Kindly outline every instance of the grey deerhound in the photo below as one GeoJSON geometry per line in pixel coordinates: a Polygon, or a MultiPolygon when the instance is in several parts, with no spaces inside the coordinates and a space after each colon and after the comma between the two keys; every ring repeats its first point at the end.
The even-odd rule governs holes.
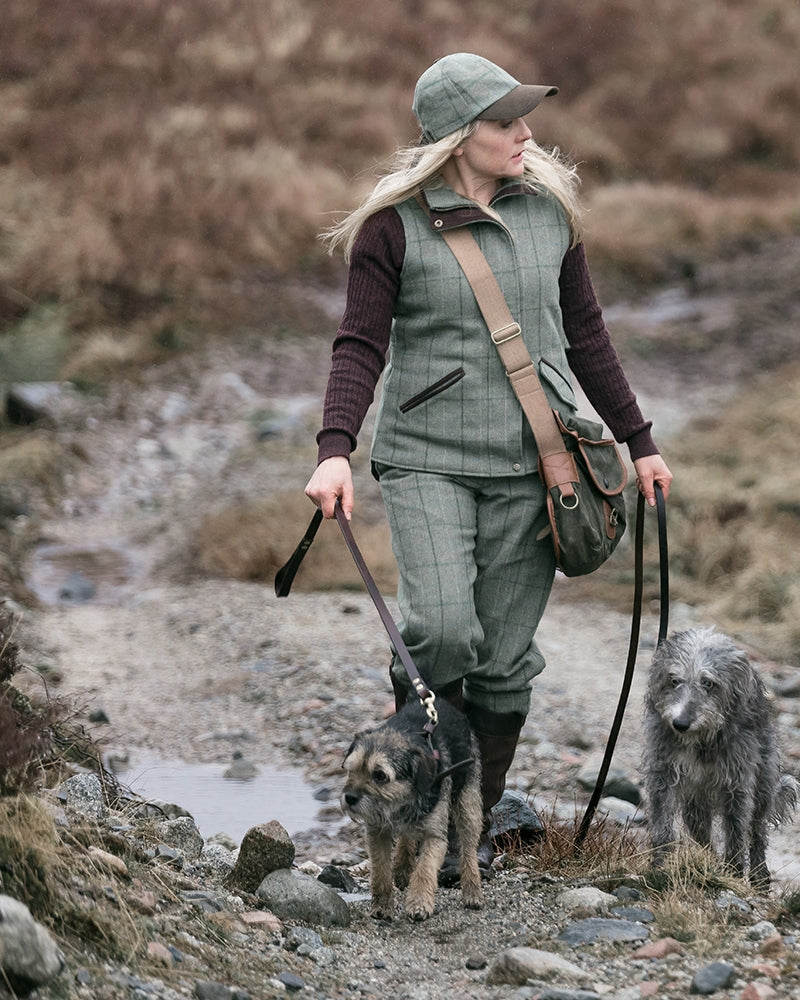
{"type": "Polygon", "coordinates": [[[648,821],[657,864],[675,841],[675,822],[681,816],[691,838],[710,848],[715,818],[720,820],[724,858],[736,875],[742,877],[747,867],[750,882],[759,889],[768,889],[771,876],[765,860],[769,826],[788,820],[797,804],[798,784],[792,776],[782,773],[777,736],[764,685],[745,652],[712,628],[696,627],[673,635],[658,647],[651,665],[645,699],[645,754],[642,768],[648,802],[648,821]]]}

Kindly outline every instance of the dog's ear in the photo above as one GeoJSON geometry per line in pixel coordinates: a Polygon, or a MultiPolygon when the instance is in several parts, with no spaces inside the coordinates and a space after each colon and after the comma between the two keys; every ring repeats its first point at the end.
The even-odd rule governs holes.
{"type": "Polygon", "coordinates": [[[348,748],[345,752],[343,756],[342,763],[342,767],[344,767],[347,760],[353,751],[359,739],[359,736],[356,736],[353,740],[348,748]]]}
{"type": "Polygon", "coordinates": [[[428,792],[435,782],[438,769],[436,760],[428,750],[418,747],[411,751],[410,762],[413,782],[416,789],[421,792],[428,792]]]}
{"type": "Polygon", "coordinates": [[[346,761],[363,738],[374,732],[374,730],[370,728],[359,732],[355,735],[350,745],[343,755],[342,766],[343,768],[346,761]]]}

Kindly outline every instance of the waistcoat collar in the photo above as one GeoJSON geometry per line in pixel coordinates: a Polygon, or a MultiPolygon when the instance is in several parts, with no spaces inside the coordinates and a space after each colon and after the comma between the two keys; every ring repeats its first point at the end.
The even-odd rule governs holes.
{"type": "MultiPolygon", "coordinates": [[[[476,222],[484,221],[497,223],[497,219],[486,211],[483,206],[459,194],[445,184],[422,191],[430,209],[430,226],[435,231],[454,228],[476,222]]],[[[509,179],[502,182],[490,203],[492,207],[502,200],[515,195],[537,196],[539,192],[535,186],[515,179],[509,179]]]]}

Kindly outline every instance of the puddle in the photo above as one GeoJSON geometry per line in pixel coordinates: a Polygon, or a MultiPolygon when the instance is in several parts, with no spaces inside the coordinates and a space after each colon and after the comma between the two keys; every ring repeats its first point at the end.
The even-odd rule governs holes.
{"type": "Polygon", "coordinates": [[[130,546],[123,542],[106,541],[102,543],[81,545],[52,543],[40,546],[33,552],[27,582],[28,586],[41,602],[47,605],[91,604],[116,604],[128,596],[141,573],[141,566],[130,546]]]}
{"type": "Polygon", "coordinates": [[[154,758],[138,757],[124,770],[116,770],[117,776],[123,784],[144,798],[161,800],[180,806],[191,814],[201,834],[206,840],[218,833],[226,833],[239,844],[247,830],[256,825],[278,820],[292,837],[323,823],[332,826],[342,820],[335,794],[327,802],[314,798],[314,791],[298,772],[261,766],[254,777],[246,780],[223,777],[228,764],[189,764],[154,758]],[[321,811],[332,813],[332,817],[319,815],[321,811]]]}

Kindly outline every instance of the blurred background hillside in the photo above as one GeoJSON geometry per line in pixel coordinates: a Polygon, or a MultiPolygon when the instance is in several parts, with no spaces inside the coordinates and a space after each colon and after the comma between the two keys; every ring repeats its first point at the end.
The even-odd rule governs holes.
{"type": "MultiPolygon", "coordinates": [[[[779,336],[761,336],[758,309],[736,328],[740,350],[751,353],[758,377],[780,380],[754,383],[751,411],[734,410],[740,423],[731,442],[730,413],[691,429],[672,453],[689,474],[673,505],[677,594],[698,601],[723,580],[727,605],[714,607],[727,623],[752,622],[748,635],[787,659],[800,657],[800,604],[796,561],[800,484],[784,453],[798,448],[798,370],[781,365],[796,340],[800,214],[800,4],[795,0],[531,0],[73,0],[5,0],[0,31],[0,382],[68,379],[85,392],[103,393],[109,384],[223,339],[285,342],[302,335],[331,339],[336,320],[318,304],[341,292],[342,262],[325,255],[316,237],[338,212],[351,208],[374,180],[376,164],[418,134],[408,107],[415,79],[428,64],[447,51],[476,50],[526,81],[557,84],[561,94],[535,112],[536,138],[569,153],[581,165],[590,260],[604,302],[644,295],[666,285],[699,288],[708,269],[768,250],[776,255],[765,271],[778,305],[769,317],[779,336]],[[777,419],[775,468],[764,454],[777,419]]],[[[677,365],[698,363],[725,339],[683,327],[660,347],[677,365]]],[[[0,427],[0,484],[27,474],[2,459],[22,433],[6,424],[0,427]]],[[[620,351],[637,351],[636,331],[622,329],[620,351]]],[[[759,278],[740,264],[735,280],[738,290],[759,278]]]]}

